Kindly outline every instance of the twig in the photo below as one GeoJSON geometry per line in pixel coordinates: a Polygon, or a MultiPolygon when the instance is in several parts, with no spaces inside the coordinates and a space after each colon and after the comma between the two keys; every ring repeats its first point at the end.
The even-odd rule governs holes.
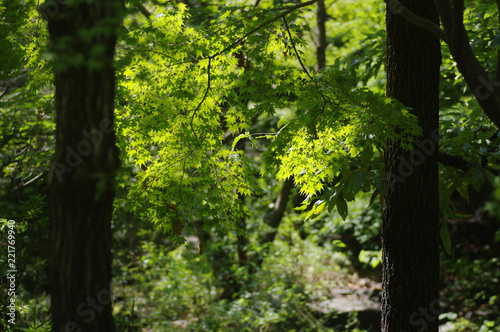
{"type": "Polygon", "coordinates": [[[151,14],[141,3],[137,2],[136,5],[136,6],[139,10],[145,17],[149,19],[151,15],[151,14]]]}
{"type": "Polygon", "coordinates": [[[207,86],[201,100],[200,101],[197,106],[194,110],[190,121],[190,127],[194,134],[200,148],[201,148],[201,144],[194,130],[193,124],[195,115],[199,110],[206,99],[210,89],[211,89],[211,61],[213,57],[209,57],[208,59],[207,70],[207,86]]]}
{"type": "Polygon", "coordinates": [[[216,56],[223,54],[229,50],[237,46],[243,42],[243,40],[250,36],[262,28],[284,17],[295,10],[311,5],[317,2],[319,0],[313,0],[306,2],[298,5],[280,8],[280,10],[285,10],[280,14],[260,24],[228,46],[221,51],[213,55],[216,56]]]}
{"type": "Polygon", "coordinates": [[[309,72],[309,71],[305,65],[304,64],[299,54],[292,36],[287,22],[285,17],[283,17],[283,21],[285,25],[289,38],[297,58],[303,70],[311,80],[312,78],[312,77],[309,72]]]}
{"type": "Polygon", "coordinates": [[[10,86],[9,84],[5,89],[3,93],[0,95],[0,99],[4,97],[9,91],[11,87],[10,86]]]}
{"type": "Polygon", "coordinates": [[[257,0],[252,7],[252,9],[254,9],[258,7],[261,1],[262,0],[257,0]]]}

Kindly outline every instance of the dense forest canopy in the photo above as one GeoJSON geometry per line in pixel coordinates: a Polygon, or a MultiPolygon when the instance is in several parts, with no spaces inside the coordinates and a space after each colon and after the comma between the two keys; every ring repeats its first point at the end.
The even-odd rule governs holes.
{"type": "MultiPolygon", "coordinates": [[[[441,260],[438,275],[439,297],[426,299],[427,306],[411,307],[401,326],[417,331],[437,330],[438,321],[444,331],[496,331],[500,325],[498,288],[500,240],[500,141],[498,123],[500,56],[499,11],[496,3],[435,1],[436,7],[427,20],[410,1],[282,1],[113,0],[108,3],[95,0],[0,0],[0,112],[0,175],[1,238],[3,245],[1,291],[10,294],[8,233],[15,223],[16,296],[14,325],[7,314],[0,319],[4,331],[62,331],[66,330],[125,331],[380,331],[380,315],[398,313],[379,304],[395,295],[410,304],[405,294],[389,294],[385,283],[392,260],[380,240],[383,216],[389,220],[387,204],[395,204],[388,191],[404,189],[411,193],[411,181],[427,162],[436,161],[436,229],[414,235],[438,240],[441,260]],[[436,73],[437,128],[428,134],[423,113],[395,94],[391,79],[415,61],[408,54],[396,66],[394,37],[386,31],[419,31],[426,32],[441,49],[441,64],[436,73]],[[343,298],[369,303],[362,309],[342,311],[332,303],[343,298]],[[97,298],[103,313],[86,300],[97,298]],[[66,283],[64,275],[79,271],[77,276],[66,283]],[[100,304],[103,291],[113,299],[100,304]]],[[[427,77],[417,73],[399,89],[420,100],[414,84],[427,77]]],[[[11,294],[0,301],[1,314],[10,312],[11,294]]],[[[419,252],[406,250],[407,262],[414,262],[419,252]]],[[[425,193],[409,198],[419,204],[425,193]]],[[[410,289],[412,278],[402,275],[410,289]]],[[[425,271],[429,266],[411,267],[425,271]]]]}

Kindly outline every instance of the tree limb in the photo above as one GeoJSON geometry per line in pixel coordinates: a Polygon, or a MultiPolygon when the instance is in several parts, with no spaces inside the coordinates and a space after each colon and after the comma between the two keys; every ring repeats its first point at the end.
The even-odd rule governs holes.
{"type": "Polygon", "coordinates": [[[452,12],[452,8],[450,3],[449,0],[434,0],[435,5],[439,15],[445,31],[450,31],[451,29],[451,24],[452,18],[451,14],[452,12]]]}
{"type": "Polygon", "coordinates": [[[4,97],[9,91],[10,90],[10,86],[7,86],[4,91],[0,96],[0,99],[4,97]]]}
{"type": "Polygon", "coordinates": [[[151,15],[151,13],[146,9],[142,3],[138,2],[136,2],[136,6],[139,10],[145,17],[149,19],[151,15]]]}
{"type": "MultiPolygon", "coordinates": [[[[463,20],[464,5],[463,0],[453,0],[453,5],[451,13],[451,21],[447,33],[450,38],[448,45],[451,53],[457,64],[459,70],[478,101],[484,112],[497,127],[500,128],[500,97],[499,82],[495,82],[493,77],[488,74],[477,58],[471,47],[469,37],[464,25],[463,20]]],[[[443,0],[436,0],[442,2],[443,0]]]]}
{"type": "Polygon", "coordinates": [[[448,154],[443,152],[439,152],[438,155],[438,162],[444,165],[453,167],[459,169],[464,169],[469,168],[470,164],[465,160],[461,157],[448,154]]]}
{"type": "Polygon", "coordinates": [[[284,182],[280,193],[275,202],[274,209],[270,217],[268,218],[267,223],[272,229],[272,231],[266,234],[263,238],[261,242],[262,244],[269,243],[273,242],[278,230],[278,226],[283,218],[290,195],[291,191],[293,187],[293,179],[289,178],[284,182]]]}
{"type": "Polygon", "coordinates": [[[448,37],[445,31],[438,26],[438,25],[431,21],[415,14],[407,8],[397,0],[385,0],[387,4],[388,11],[394,14],[399,14],[408,21],[418,27],[419,27],[436,36],[447,43],[448,43],[448,37]]]}
{"type": "MultiPolygon", "coordinates": [[[[411,23],[432,33],[446,42],[461,74],[470,88],[484,112],[497,127],[500,128],[500,74],[497,67],[496,82],[486,71],[477,58],[470,45],[470,41],[466,30],[463,21],[464,4],[463,0],[443,0],[433,0],[438,11],[444,30],[432,22],[415,14],[402,5],[398,0],[384,0],[387,2],[388,10],[396,14],[399,14],[411,23]]],[[[500,0],[496,0],[497,5],[500,9],[500,0]]],[[[498,67],[500,68],[500,55],[499,57],[498,67]]]]}
{"type": "MultiPolygon", "coordinates": [[[[454,44],[459,43],[464,41],[460,40],[464,32],[467,35],[463,22],[464,16],[464,11],[465,9],[463,0],[452,0],[453,2],[451,20],[451,26],[449,32],[451,38],[450,42],[454,44]],[[455,38],[457,38],[457,42],[455,42],[455,38]]],[[[467,37],[467,43],[469,43],[468,35],[467,37]]]]}
{"type": "Polygon", "coordinates": [[[293,36],[292,35],[285,17],[283,17],[283,21],[285,25],[287,31],[288,37],[289,35],[290,42],[293,48],[297,59],[303,70],[307,75],[311,80],[312,78],[312,77],[308,69],[304,64],[300,56],[295,44],[293,40],[293,36]]]}
{"type": "Polygon", "coordinates": [[[141,14],[142,14],[148,19],[150,19],[151,14],[152,15],[145,7],[142,3],[141,0],[133,0],[132,2],[133,6],[135,6],[141,14]]]}

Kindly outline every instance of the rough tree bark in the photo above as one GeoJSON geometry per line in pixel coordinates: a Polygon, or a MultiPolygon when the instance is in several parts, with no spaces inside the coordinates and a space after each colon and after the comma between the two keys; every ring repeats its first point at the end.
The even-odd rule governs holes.
{"type": "MultiPolygon", "coordinates": [[[[384,154],[385,171],[384,176],[384,196],[382,238],[383,260],[382,322],[382,331],[390,332],[399,331],[438,331],[439,296],[439,247],[438,166],[437,162],[438,142],[438,110],[439,70],[441,58],[439,38],[411,24],[399,15],[395,15],[387,11],[387,95],[400,101],[416,115],[423,131],[423,136],[416,140],[412,151],[405,151],[397,141],[388,142],[388,147],[384,154]]],[[[432,0],[413,1],[406,0],[400,2],[418,15],[436,23],[438,22],[438,16],[432,0]]]]}
{"type": "Polygon", "coordinates": [[[113,62],[116,39],[116,33],[123,4],[122,0],[103,1],[47,1],[39,10],[47,18],[50,37],[50,44],[54,57],[53,62],[56,92],[55,100],[56,114],[56,149],[49,177],[50,235],[51,250],[50,263],[50,274],[52,331],[76,331],[109,332],[115,330],[112,315],[110,284],[111,278],[111,217],[115,190],[114,179],[119,163],[113,126],[113,104],[115,93],[115,74],[113,62]]]}

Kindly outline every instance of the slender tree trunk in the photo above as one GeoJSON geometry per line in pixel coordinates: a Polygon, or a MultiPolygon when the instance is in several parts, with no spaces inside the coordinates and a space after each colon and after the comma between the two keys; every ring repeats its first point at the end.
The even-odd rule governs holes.
{"type": "MultiPolygon", "coordinates": [[[[382,331],[390,332],[413,331],[438,331],[439,297],[439,248],[438,227],[439,221],[437,152],[438,154],[438,110],[439,70],[441,58],[439,41],[436,37],[409,23],[403,17],[387,12],[387,95],[400,101],[416,115],[423,131],[423,137],[416,140],[412,151],[405,151],[396,140],[389,142],[384,157],[385,168],[384,181],[384,197],[382,239],[383,261],[382,321],[382,331]]],[[[413,1],[405,0],[402,3],[416,14],[437,22],[438,16],[432,0],[413,1]]]]}
{"type": "Polygon", "coordinates": [[[50,272],[52,319],[52,331],[62,332],[75,331],[109,332],[115,330],[112,316],[111,275],[111,220],[115,190],[114,179],[119,163],[113,126],[113,104],[115,93],[115,76],[113,62],[117,28],[122,10],[122,0],[95,1],[59,1],[56,9],[53,1],[48,1],[41,9],[48,21],[55,76],[56,96],[56,149],[49,179],[49,202],[51,219],[50,238],[51,247],[50,272]]]}
{"type": "Polygon", "coordinates": [[[317,29],[318,37],[316,53],[317,64],[316,65],[316,71],[319,71],[326,67],[326,45],[327,47],[326,38],[326,24],[327,16],[326,11],[325,4],[324,0],[318,0],[317,5],[316,19],[317,23],[317,29]]]}

